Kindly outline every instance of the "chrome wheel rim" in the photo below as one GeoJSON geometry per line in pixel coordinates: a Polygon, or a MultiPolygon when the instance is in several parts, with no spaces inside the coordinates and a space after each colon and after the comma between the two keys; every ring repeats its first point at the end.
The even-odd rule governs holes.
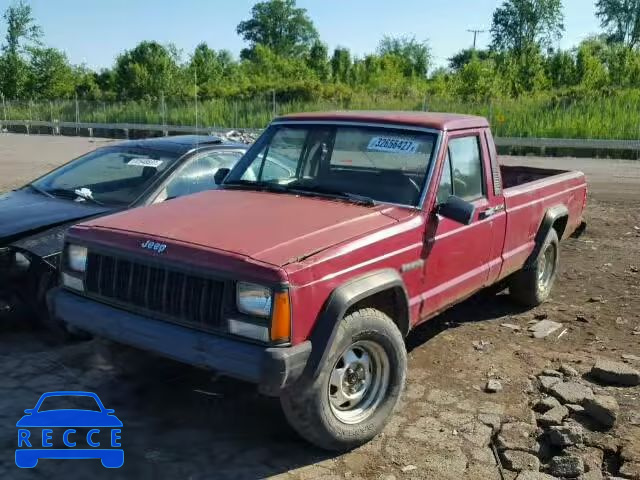
{"type": "Polygon", "coordinates": [[[538,270],[538,284],[540,289],[544,289],[548,288],[554,273],[557,253],[554,245],[549,245],[545,250],[539,261],[538,270]]]}
{"type": "Polygon", "coordinates": [[[328,383],[328,396],[331,409],[337,419],[346,424],[356,424],[361,422],[372,415],[385,396],[389,385],[389,375],[390,365],[388,356],[384,349],[376,343],[369,341],[359,341],[346,348],[336,362],[331,372],[328,383]]]}

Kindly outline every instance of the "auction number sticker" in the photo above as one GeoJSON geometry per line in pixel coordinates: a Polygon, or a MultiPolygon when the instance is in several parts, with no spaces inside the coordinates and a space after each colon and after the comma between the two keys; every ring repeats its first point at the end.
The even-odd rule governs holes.
{"type": "Polygon", "coordinates": [[[414,141],[406,140],[400,138],[382,137],[373,137],[369,143],[367,150],[394,153],[415,154],[419,148],[419,143],[414,141]]]}
{"type": "Polygon", "coordinates": [[[157,160],[145,158],[135,158],[126,163],[128,164],[126,165],[133,166],[148,167],[157,168],[165,162],[162,160],[157,160]]]}

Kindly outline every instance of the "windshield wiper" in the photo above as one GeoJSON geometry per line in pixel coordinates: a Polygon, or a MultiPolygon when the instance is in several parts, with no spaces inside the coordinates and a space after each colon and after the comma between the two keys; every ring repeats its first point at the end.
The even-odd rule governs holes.
{"type": "Polygon", "coordinates": [[[79,198],[93,203],[100,206],[105,206],[105,204],[95,199],[91,194],[87,194],[81,189],[54,189],[49,191],[50,196],[51,196],[77,201],[79,198]]]}
{"type": "Polygon", "coordinates": [[[372,206],[376,205],[376,201],[369,197],[342,191],[315,184],[304,184],[292,183],[284,185],[270,182],[258,182],[247,180],[233,180],[235,181],[226,182],[221,185],[224,187],[247,189],[280,193],[290,193],[307,196],[314,195],[326,197],[337,197],[368,206],[372,206]]]}
{"type": "Polygon", "coordinates": [[[51,198],[55,198],[55,196],[49,192],[37,186],[33,183],[30,183],[32,184],[27,185],[35,191],[43,195],[51,198]]]}
{"type": "Polygon", "coordinates": [[[270,182],[259,182],[248,180],[235,180],[233,181],[225,182],[220,185],[224,188],[238,188],[243,189],[263,191],[267,191],[279,193],[288,193],[290,189],[286,186],[270,182]]]}
{"type": "Polygon", "coordinates": [[[288,185],[288,189],[291,191],[295,191],[307,193],[314,193],[322,195],[333,196],[339,197],[356,203],[360,203],[369,206],[374,206],[378,203],[373,199],[369,197],[339,190],[316,184],[307,184],[301,183],[299,184],[293,183],[288,185]]]}

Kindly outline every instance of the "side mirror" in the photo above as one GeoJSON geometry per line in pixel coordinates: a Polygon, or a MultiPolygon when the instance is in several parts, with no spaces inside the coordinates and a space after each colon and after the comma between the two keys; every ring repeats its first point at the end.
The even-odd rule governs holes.
{"type": "Polygon", "coordinates": [[[112,414],[116,412],[115,411],[114,409],[106,409],[105,408],[104,413],[108,414],[112,414]]]}
{"type": "Polygon", "coordinates": [[[29,414],[30,414],[34,413],[34,409],[26,409],[25,408],[24,413],[29,414]]]}
{"type": "Polygon", "coordinates": [[[450,196],[445,203],[438,205],[437,213],[444,217],[462,224],[467,225],[471,224],[474,218],[475,213],[475,209],[474,205],[456,196],[450,196]]]}
{"type": "Polygon", "coordinates": [[[214,180],[216,185],[218,185],[222,184],[230,172],[231,170],[228,168],[219,168],[216,172],[214,176],[214,180]]]}

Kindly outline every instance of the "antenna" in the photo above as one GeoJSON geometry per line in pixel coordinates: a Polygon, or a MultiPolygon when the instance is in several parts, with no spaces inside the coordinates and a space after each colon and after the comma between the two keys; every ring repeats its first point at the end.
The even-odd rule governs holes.
{"type": "Polygon", "coordinates": [[[198,148],[199,140],[199,135],[200,133],[198,129],[198,95],[197,72],[197,66],[195,66],[194,71],[194,92],[195,114],[195,118],[196,140],[196,148],[198,148]]]}
{"type": "Polygon", "coordinates": [[[487,30],[473,29],[468,29],[467,32],[472,33],[473,33],[474,37],[473,42],[473,50],[476,50],[477,38],[478,34],[485,33],[486,31],[487,30]]]}

